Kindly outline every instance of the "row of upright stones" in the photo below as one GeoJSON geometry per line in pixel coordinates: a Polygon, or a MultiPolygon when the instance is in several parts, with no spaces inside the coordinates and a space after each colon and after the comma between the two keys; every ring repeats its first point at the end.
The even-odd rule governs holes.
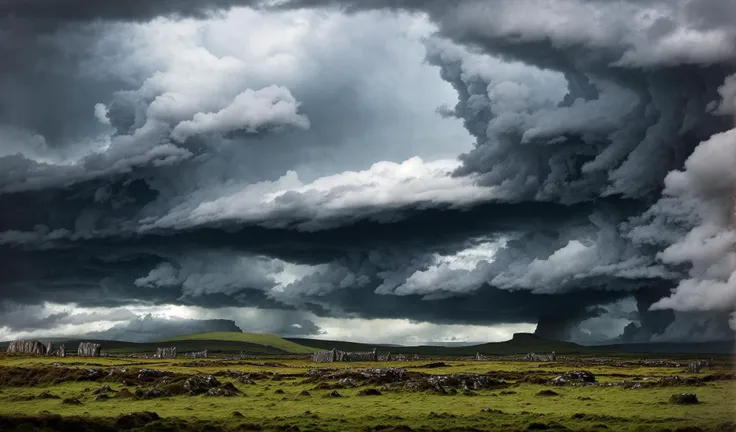
{"type": "Polygon", "coordinates": [[[377,351],[375,348],[369,352],[347,352],[334,349],[327,351],[313,353],[312,358],[312,362],[339,362],[362,361],[378,361],[377,351]]]}
{"type": "MultiPolygon", "coordinates": [[[[6,352],[11,353],[19,353],[51,356],[66,357],[66,349],[64,344],[60,345],[58,349],[55,350],[52,342],[50,342],[45,346],[40,342],[36,340],[21,340],[10,342],[6,352]]],[[[77,354],[81,356],[96,357],[100,357],[101,345],[97,344],[82,342],[78,349],[77,354]]]]}
{"type": "MultiPolygon", "coordinates": [[[[55,351],[52,341],[45,346],[40,342],[36,340],[19,340],[10,342],[6,351],[8,353],[16,353],[53,356],[66,357],[66,350],[64,345],[60,345],[59,349],[55,351]]],[[[100,357],[102,346],[99,344],[87,342],[81,342],[77,351],[77,356],[90,357],[100,357]]],[[[169,347],[167,348],[158,348],[154,356],[156,358],[174,358],[178,355],[176,347],[169,347]]],[[[186,357],[193,358],[208,358],[208,350],[198,352],[188,353],[186,357]]]]}

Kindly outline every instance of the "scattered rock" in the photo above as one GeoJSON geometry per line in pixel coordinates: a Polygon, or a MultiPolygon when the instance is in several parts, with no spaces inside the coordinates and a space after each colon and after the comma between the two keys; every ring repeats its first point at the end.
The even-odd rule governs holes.
{"type": "Polygon", "coordinates": [[[336,391],[332,391],[332,392],[328,394],[328,397],[341,397],[343,396],[336,391]]]}
{"type": "Polygon", "coordinates": [[[353,388],[358,386],[355,380],[351,378],[343,378],[338,381],[338,385],[342,388],[353,388]]]}
{"type": "Polygon", "coordinates": [[[51,392],[45,391],[35,397],[35,399],[46,399],[44,400],[53,399],[62,399],[58,396],[50,393],[51,392]]]}
{"type": "Polygon", "coordinates": [[[155,398],[164,396],[163,392],[154,387],[147,391],[141,396],[144,398],[155,398]]]}
{"type": "Polygon", "coordinates": [[[210,397],[233,397],[237,395],[237,393],[227,389],[221,388],[212,388],[205,393],[205,396],[210,397]]]}
{"type": "Polygon", "coordinates": [[[552,379],[550,382],[551,385],[583,385],[594,384],[596,380],[595,376],[591,372],[585,371],[570,371],[563,374],[552,379]]]}
{"type": "Polygon", "coordinates": [[[379,391],[379,390],[371,388],[367,388],[369,389],[360,390],[357,394],[357,396],[379,396],[383,394],[379,391]]]}
{"type": "Polygon", "coordinates": [[[559,396],[560,394],[554,391],[550,390],[542,390],[535,395],[538,396],[559,396]]]}
{"type": "Polygon", "coordinates": [[[99,393],[101,394],[97,394],[94,398],[94,401],[101,401],[111,399],[109,398],[111,397],[104,393],[99,393]]]}
{"type": "Polygon", "coordinates": [[[92,391],[95,394],[100,394],[110,392],[115,392],[109,385],[105,384],[105,385],[92,391]]]}
{"type": "Polygon", "coordinates": [[[299,393],[299,396],[311,396],[311,395],[308,391],[304,390],[299,393]]]}
{"type": "Polygon", "coordinates": [[[119,398],[130,398],[134,397],[133,393],[131,392],[127,389],[123,389],[123,390],[117,392],[114,396],[114,397],[119,398]]]}
{"type": "Polygon", "coordinates": [[[78,400],[80,399],[74,398],[65,398],[67,399],[63,399],[61,403],[65,405],[82,405],[82,402],[78,400]]]}
{"type": "Polygon", "coordinates": [[[239,376],[235,381],[241,384],[255,385],[257,383],[256,382],[252,380],[249,376],[245,375],[243,376],[239,376]]]}
{"type": "Polygon", "coordinates": [[[220,388],[225,389],[223,390],[228,390],[237,393],[240,391],[230,382],[225,382],[227,383],[222,384],[220,388]]]}
{"type": "Polygon", "coordinates": [[[155,378],[159,378],[164,376],[169,375],[169,373],[165,371],[160,370],[146,369],[140,369],[136,379],[155,378]]]}
{"type": "Polygon", "coordinates": [[[593,399],[589,397],[579,396],[575,398],[578,400],[585,401],[589,401],[593,399]]]}
{"type": "Polygon", "coordinates": [[[699,403],[699,402],[695,394],[673,394],[669,399],[669,403],[680,404],[695,404],[699,403]]]}
{"type": "Polygon", "coordinates": [[[274,391],[274,394],[285,394],[285,393],[282,389],[278,389],[274,391]]]}
{"type": "Polygon", "coordinates": [[[243,414],[238,411],[233,411],[231,415],[233,417],[240,418],[244,417],[243,414]]]}
{"type": "Polygon", "coordinates": [[[189,378],[184,382],[183,387],[186,391],[193,395],[197,395],[209,392],[209,390],[220,386],[220,382],[212,375],[207,375],[205,376],[197,376],[189,378]]]}

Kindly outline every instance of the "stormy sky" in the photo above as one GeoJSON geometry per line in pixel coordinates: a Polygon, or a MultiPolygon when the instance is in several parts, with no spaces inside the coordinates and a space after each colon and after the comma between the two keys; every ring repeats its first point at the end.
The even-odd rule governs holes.
{"type": "Polygon", "coordinates": [[[172,1],[0,0],[0,295],[0,339],[85,334],[124,340],[147,340],[183,332],[231,327],[283,335],[398,343],[505,340],[520,330],[576,342],[734,340],[736,325],[736,233],[733,226],[736,168],[736,0],[279,0],[176,0],[172,1]]]}

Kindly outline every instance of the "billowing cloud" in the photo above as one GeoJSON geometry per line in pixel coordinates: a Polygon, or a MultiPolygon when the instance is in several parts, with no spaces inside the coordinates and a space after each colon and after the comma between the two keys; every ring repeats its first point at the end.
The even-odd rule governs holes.
{"type": "Polygon", "coordinates": [[[735,150],[733,61],[736,48],[733,2],[558,0],[542,4],[529,0],[446,2],[423,0],[397,3],[313,0],[134,3],[123,9],[108,3],[68,2],[63,13],[45,1],[2,3],[4,31],[27,46],[0,45],[13,70],[1,77],[0,111],[0,207],[0,253],[9,271],[0,272],[2,298],[32,307],[48,300],[102,307],[134,305],[220,308],[229,305],[311,314],[322,319],[409,319],[445,325],[488,325],[535,322],[544,336],[591,341],[612,336],[601,330],[613,322],[628,340],[729,337],[729,315],[735,308],[733,206],[735,150]],[[44,101],[53,94],[70,100],[63,110],[44,101]],[[627,314],[616,312],[627,301],[637,306],[627,314]]]}
{"type": "Polygon", "coordinates": [[[183,121],[174,127],[172,135],[177,141],[182,141],[193,135],[213,133],[226,133],[241,130],[252,133],[264,127],[276,127],[284,125],[290,125],[302,128],[309,128],[309,122],[307,118],[297,112],[298,107],[296,101],[286,88],[271,86],[255,91],[247,90],[235,97],[231,104],[216,112],[210,113],[198,113],[194,115],[192,120],[183,121]]]}

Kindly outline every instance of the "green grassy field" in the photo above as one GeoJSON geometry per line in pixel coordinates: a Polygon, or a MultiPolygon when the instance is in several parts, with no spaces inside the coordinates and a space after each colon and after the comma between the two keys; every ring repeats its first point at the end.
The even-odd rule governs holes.
{"type": "Polygon", "coordinates": [[[686,377],[724,376],[735,371],[726,365],[696,375],[686,374],[683,367],[624,367],[612,365],[585,366],[586,370],[595,373],[599,386],[549,386],[547,379],[581,366],[572,361],[537,365],[526,362],[447,362],[447,367],[421,368],[422,362],[312,364],[306,361],[283,361],[272,363],[209,359],[196,361],[110,358],[49,358],[0,355],[0,430],[192,430],[415,431],[465,430],[470,431],[560,430],[592,431],[733,431],[735,418],[736,382],[732,379],[630,390],[601,384],[675,376],[686,377]],[[432,391],[387,390],[382,384],[357,382],[358,387],[336,389],[342,397],[327,397],[340,380],[315,377],[309,370],[328,367],[344,372],[377,366],[396,367],[428,377],[464,373],[476,373],[503,379],[503,386],[464,393],[461,388],[456,394],[438,394],[432,391]],[[213,374],[221,384],[231,383],[238,392],[234,397],[178,395],[147,399],[133,396],[154,387],[165,389],[189,377],[213,374]],[[135,378],[140,369],[159,369],[176,374],[153,383],[137,382],[135,378]],[[677,405],[667,402],[673,393],[696,393],[700,402],[696,405],[677,405]],[[111,399],[95,402],[93,390],[106,384],[112,387],[111,399]],[[99,380],[94,382],[79,379],[90,368],[101,369],[99,380]],[[128,413],[155,412],[159,420],[136,419],[128,413]],[[132,378],[124,379],[108,373],[112,370],[125,369],[132,378]],[[358,393],[368,388],[377,389],[381,395],[361,397],[358,393]],[[238,382],[234,376],[252,373],[253,383],[238,382]],[[553,390],[557,396],[536,396],[541,390],[553,390]],[[63,404],[64,398],[77,398],[79,405],[63,404]],[[37,398],[45,392],[61,399],[37,398]]]}

